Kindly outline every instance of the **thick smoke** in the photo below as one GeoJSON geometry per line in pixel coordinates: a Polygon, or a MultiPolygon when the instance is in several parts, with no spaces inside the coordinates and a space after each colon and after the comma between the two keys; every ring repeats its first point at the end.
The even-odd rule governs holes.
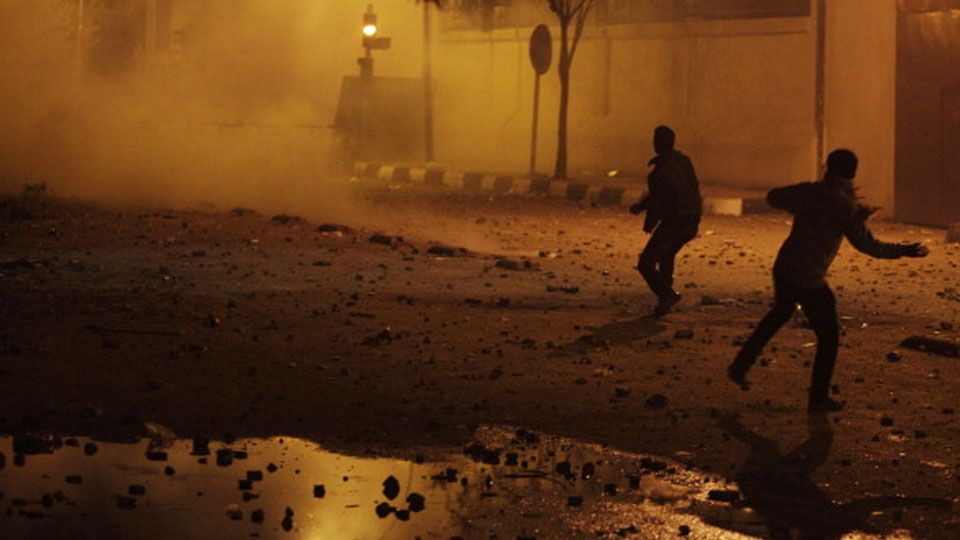
{"type": "MultiPolygon", "coordinates": [[[[0,192],[15,192],[28,183],[46,183],[53,193],[115,203],[185,206],[207,201],[221,207],[241,205],[272,211],[291,210],[310,214],[344,208],[346,201],[338,194],[337,148],[331,127],[342,76],[356,72],[355,59],[359,54],[359,21],[367,3],[341,0],[195,0],[174,2],[168,39],[156,40],[151,34],[146,1],[85,0],[84,29],[78,33],[80,0],[0,0],[0,184],[0,192]]],[[[417,36],[418,9],[411,0],[392,0],[379,7],[391,15],[394,36],[417,36]]],[[[421,57],[400,50],[389,54],[392,74],[417,76],[421,57]]]]}

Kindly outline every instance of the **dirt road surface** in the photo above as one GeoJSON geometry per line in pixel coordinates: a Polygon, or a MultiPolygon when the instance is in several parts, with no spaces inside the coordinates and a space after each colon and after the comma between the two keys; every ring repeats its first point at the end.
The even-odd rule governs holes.
{"type": "MultiPolygon", "coordinates": [[[[557,513],[528,511],[513,530],[489,519],[459,530],[466,537],[490,538],[485,523],[502,538],[654,537],[733,538],[740,534],[789,538],[960,537],[960,359],[900,347],[906,336],[925,336],[957,344],[960,333],[960,245],[943,243],[943,231],[884,222],[872,226],[883,240],[924,242],[932,251],[928,259],[873,260],[844,245],[830,275],[844,326],[833,394],[847,405],[843,411],[813,422],[804,409],[814,338],[799,316],[779,333],[752,374],[752,390],[743,392],[725,380],[724,369],[771,299],[770,266],[789,226],[785,213],[736,218],[708,217],[678,261],[677,288],[685,295],[677,311],[661,319],[646,317],[654,302],[633,267],[645,240],[640,219],[620,209],[586,208],[569,203],[517,198],[480,198],[401,191],[359,192],[359,214],[286,216],[222,209],[108,209],[45,198],[6,199],[0,227],[0,435],[124,441],[151,436],[150,425],[176,439],[209,438],[216,443],[284,437],[317,443],[339,455],[421,461],[461,452],[485,429],[523,430],[635,456],[656,456],[705,478],[732,485],[761,526],[749,530],[691,517],[686,532],[668,519],[647,523],[647,534],[617,522],[617,495],[601,492],[591,499],[596,520],[560,503],[557,513]],[[580,516],[559,526],[551,515],[580,516]]],[[[13,474],[16,452],[8,445],[0,470],[0,507],[15,530],[29,538],[34,522],[19,515],[3,476],[13,474]]]]}

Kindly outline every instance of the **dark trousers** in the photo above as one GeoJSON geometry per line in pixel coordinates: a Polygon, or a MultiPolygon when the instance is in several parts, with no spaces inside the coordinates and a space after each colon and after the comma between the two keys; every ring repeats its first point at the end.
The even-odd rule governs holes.
{"type": "Polygon", "coordinates": [[[657,297],[661,299],[667,298],[674,293],[673,284],[673,276],[676,256],[683,246],[696,237],[700,221],[700,216],[695,214],[681,217],[661,222],[640,254],[637,269],[657,297]]]}
{"type": "Polygon", "coordinates": [[[817,347],[812,374],[810,392],[810,399],[815,400],[828,397],[831,379],[837,356],[839,340],[839,325],[837,317],[835,296],[828,286],[807,290],[775,278],[775,297],[773,307],[757,326],[740,351],[734,364],[746,369],[753,364],[771,338],[791,317],[799,304],[814,330],[817,337],[817,347]]]}

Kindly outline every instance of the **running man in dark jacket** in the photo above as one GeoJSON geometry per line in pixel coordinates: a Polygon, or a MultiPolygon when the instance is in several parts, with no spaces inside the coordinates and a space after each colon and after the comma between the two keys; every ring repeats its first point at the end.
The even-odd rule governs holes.
{"type": "Polygon", "coordinates": [[[648,177],[648,195],[630,208],[631,213],[636,214],[647,211],[643,231],[653,234],[640,255],[637,269],[659,300],[653,315],[664,316],[680,299],[680,294],[673,289],[673,278],[675,258],[682,247],[696,237],[701,217],[702,205],[698,182],[691,160],[684,154],[674,148],[676,134],[667,126],[658,126],[654,132],[654,148],[657,155],[648,162],[654,167],[648,177]]]}
{"type": "Polygon", "coordinates": [[[790,319],[799,303],[816,334],[817,346],[809,394],[808,411],[832,411],[841,409],[841,404],[828,396],[838,349],[839,335],[835,296],[825,281],[825,274],[836,256],[843,236],[859,251],[877,258],[924,257],[929,252],[922,244],[896,244],[877,241],[866,226],[865,220],[875,210],[856,203],[853,183],[858,163],[856,156],[850,150],[840,149],[829,154],[826,172],[821,182],[799,184],[775,189],[769,192],[767,199],[771,206],[790,212],[794,217],[791,232],[779,251],[773,270],[775,295],[773,308],[760,322],[728,369],[728,377],[744,389],[748,388],[746,374],[773,335],[790,319]]]}

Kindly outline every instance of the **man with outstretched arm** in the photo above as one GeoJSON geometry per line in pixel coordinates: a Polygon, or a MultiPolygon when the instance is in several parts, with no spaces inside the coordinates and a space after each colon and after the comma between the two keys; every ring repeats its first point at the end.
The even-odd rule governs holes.
{"type": "Polygon", "coordinates": [[[838,350],[839,332],[835,296],[825,280],[825,274],[836,256],[843,236],[858,250],[876,258],[925,257],[928,249],[920,243],[902,244],[877,241],[866,226],[866,218],[877,209],[857,204],[853,182],[858,166],[857,156],[849,150],[837,149],[828,156],[826,171],[821,181],[778,188],[769,192],[767,199],[770,205],[793,214],[792,230],[780,249],[774,267],[774,305],[756,327],[727,371],[728,377],[745,390],[749,387],[745,376],[769,340],[791,317],[799,304],[816,333],[817,346],[809,392],[808,411],[836,411],[843,405],[829,397],[830,384],[838,350]]]}
{"type": "Polygon", "coordinates": [[[637,214],[646,211],[643,230],[652,235],[639,257],[637,269],[659,301],[653,312],[656,317],[666,315],[682,296],[672,288],[675,259],[678,252],[697,235],[701,216],[702,204],[698,182],[691,160],[683,153],[675,149],[675,134],[668,126],[658,126],[654,131],[653,143],[656,154],[648,163],[654,167],[648,176],[648,193],[643,199],[630,207],[630,213],[637,214]]]}

